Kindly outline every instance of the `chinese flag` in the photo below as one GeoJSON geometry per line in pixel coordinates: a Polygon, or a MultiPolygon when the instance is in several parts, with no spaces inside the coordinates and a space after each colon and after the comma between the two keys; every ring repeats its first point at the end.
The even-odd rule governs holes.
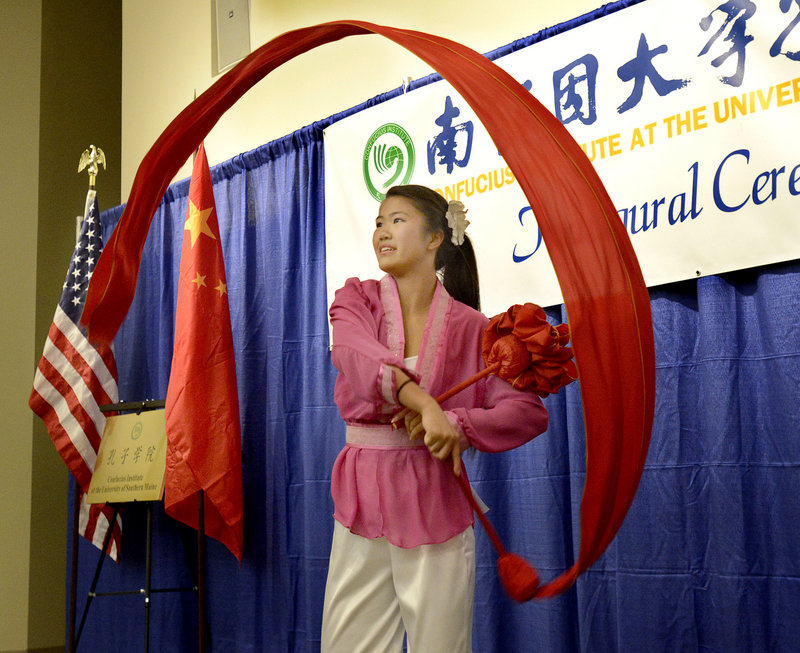
{"type": "Polygon", "coordinates": [[[233,344],[223,257],[210,173],[204,147],[201,143],[193,168],[182,248],[175,327],[175,339],[170,379],[166,400],[166,429],[168,440],[166,459],[165,503],[167,514],[194,528],[198,527],[198,491],[205,490],[205,532],[223,543],[241,563],[243,535],[243,507],[240,424],[233,344]]]}

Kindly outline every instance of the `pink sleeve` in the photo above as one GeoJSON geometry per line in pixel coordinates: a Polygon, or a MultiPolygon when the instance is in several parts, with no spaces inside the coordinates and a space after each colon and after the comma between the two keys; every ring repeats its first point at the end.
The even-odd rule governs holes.
{"type": "Polygon", "coordinates": [[[475,408],[456,407],[449,410],[451,422],[455,419],[461,432],[470,445],[481,451],[490,452],[506,451],[522,445],[544,432],[549,424],[547,412],[540,398],[533,393],[516,390],[508,383],[492,375],[486,382],[486,396],[483,407],[475,408]]]}
{"type": "Polygon", "coordinates": [[[396,393],[397,385],[394,372],[388,366],[398,367],[417,381],[417,376],[405,368],[404,360],[391,352],[379,339],[379,325],[371,302],[358,279],[351,278],[337,291],[329,312],[332,328],[332,363],[346,379],[348,388],[353,398],[373,403],[399,404],[396,393]]]}

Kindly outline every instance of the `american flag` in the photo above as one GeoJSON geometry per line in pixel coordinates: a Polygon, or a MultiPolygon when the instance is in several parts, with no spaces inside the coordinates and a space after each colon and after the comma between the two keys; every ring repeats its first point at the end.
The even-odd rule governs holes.
{"type": "MultiPolygon", "coordinates": [[[[64,460],[82,492],[79,525],[80,534],[101,549],[112,517],[112,509],[104,505],[89,504],[85,501],[106,419],[98,406],[118,402],[117,373],[113,352],[109,346],[92,347],[79,323],[88,284],[103,246],[96,191],[89,190],[78,242],[72,257],[60,300],[35,375],[29,406],[44,422],[57,450],[64,460]]],[[[117,560],[121,533],[121,520],[117,518],[107,553],[117,560]]]]}

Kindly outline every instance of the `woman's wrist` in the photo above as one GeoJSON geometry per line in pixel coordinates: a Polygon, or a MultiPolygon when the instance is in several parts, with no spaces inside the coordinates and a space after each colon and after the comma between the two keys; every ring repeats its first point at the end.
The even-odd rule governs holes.
{"type": "Polygon", "coordinates": [[[432,396],[425,392],[425,396],[421,398],[419,407],[418,412],[422,413],[429,410],[436,409],[441,409],[438,403],[432,396]]]}
{"type": "Polygon", "coordinates": [[[403,381],[397,386],[396,395],[399,401],[401,391],[405,386],[413,382],[412,378],[408,378],[403,381]]]}
{"type": "Polygon", "coordinates": [[[438,407],[438,404],[433,397],[419,386],[413,379],[407,378],[406,380],[400,381],[397,387],[396,394],[398,402],[408,408],[420,413],[429,410],[434,406],[438,407]],[[400,391],[402,388],[402,396],[400,391]]]}

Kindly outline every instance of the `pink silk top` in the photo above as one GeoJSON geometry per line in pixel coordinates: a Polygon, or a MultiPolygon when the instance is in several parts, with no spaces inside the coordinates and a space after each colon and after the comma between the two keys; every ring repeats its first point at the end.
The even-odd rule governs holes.
{"type": "MultiPolygon", "coordinates": [[[[415,369],[409,371],[404,362],[404,332],[399,297],[394,279],[388,275],[379,281],[351,278],[336,293],[330,312],[333,335],[332,360],[339,372],[333,396],[348,429],[348,441],[333,466],[332,483],[335,519],[357,534],[367,538],[386,537],[391,543],[404,548],[443,542],[473,525],[473,513],[452,471],[452,463],[435,460],[424,445],[409,441],[404,430],[392,432],[388,422],[403,406],[397,401],[397,386],[391,366],[401,369],[434,397],[482,369],[481,338],[488,321],[483,314],[451,298],[440,282],[434,293],[415,369]]],[[[527,442],[547,429],[547,413],[540,399],[533,393],[519,391],[492,375],[472,385],[441,405],[468,445],[487,452],[506,451],[527,442]]]]}

